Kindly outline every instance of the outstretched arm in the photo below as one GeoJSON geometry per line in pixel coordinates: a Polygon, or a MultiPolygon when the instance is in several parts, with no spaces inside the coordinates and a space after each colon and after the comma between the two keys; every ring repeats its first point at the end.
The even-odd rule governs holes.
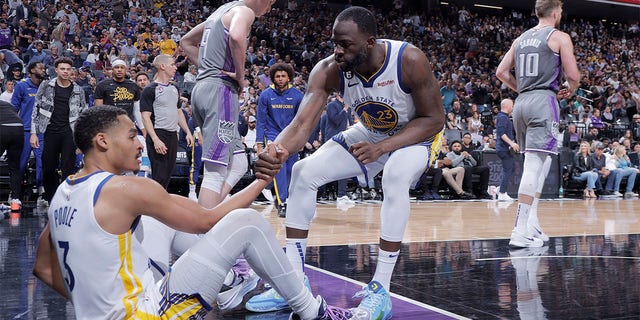
{"type": "MultiPolygon", "coordinates": [[[[291,155],[301,149],[305,144],[311,134],[316,128],[325,105],[330,91],[339,88],[338,66],[333,61],[333,55],[319,62],[313,69],[309,77],[308,88],[300,104],[299,109],[291,123],[279,134],[275,142],[281,144],[291,155]]],[[[280,170],[281,163],[267,153],[262,151],[255,165],[256,171],[256,177],[260,179],[268,179],[280,170]]]]}

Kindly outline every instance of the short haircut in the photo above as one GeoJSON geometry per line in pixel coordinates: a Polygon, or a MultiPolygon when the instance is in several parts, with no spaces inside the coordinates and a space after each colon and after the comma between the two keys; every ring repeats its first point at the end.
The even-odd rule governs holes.
{"type": "Polygon", "coordinates": [[[136,73],[134,79],[137,80],[139,76],[144,76],[148,79],[150,79],[149,75],[145,72],[143,71],[141,71],[136,73]]]}
{"type": "Polygon", "coordinates": [[[36,68],[38,64],[42,64],[42,62],[38,61],[34,62],[29,63],[28,68],[27,66],[27,71],[29,74],[33,74],[34,72],[32,70],[36,69],[36,68]]]}
{"type": "Polygon", "coordinates": [[[293,80],[294,76],[294,70],[292,66],[290,64],[286,63],[275,63],[270,67],[269,71],[269,75],[272,82],[275,82],[275,75],[277,71],[285,71],[289,77],[290,81],[293,80]]]}
{"type": "Polygon", "coordinates": [[[99,133],[104,132],[113,127],[119,124],[118,116],[127,114],[126,110],[118,107],[107,105],[100,105],[85,110],[81,113],[76,122],[74,132],[74,140],[76,145],[84,154],[93,148],[93,138],[99,133]]]}
{"type": "Polygon", "coordinates": [[[353,6],[344,10],[336,16],[336,21],[353,21],[358,27],[359,31],[375,37],[377,34],[377,25],[376,20],[372,12],[371,12],[365,8],[357,6],[353,6]]]}
{"type": "Polygon", "coordinates": [[[64,63],[68,64],[71,66],[73,66],[73,60],[67,57],[61,57],[57,59],[56,59],[54,63],[54,67],[57,68],[59,64],[64,63]]]}
{"type": "Polygon", "coordinates": [[[544,18],[549,17],[552,11],[557,8],[562,6],[563,5],[562,0],[537,0],[535,4],[535,12],[537,17],[540,18],[544,18]]]}
{"type": "Polygon", "coordinates": [[[170,55],[165,54],[161,54],[157,56],[156,56],[153,61],[153,66],[157,68],[159,68],[161,64],[167,64],[171,61],[173,61],[173,57],[170,55]]]}

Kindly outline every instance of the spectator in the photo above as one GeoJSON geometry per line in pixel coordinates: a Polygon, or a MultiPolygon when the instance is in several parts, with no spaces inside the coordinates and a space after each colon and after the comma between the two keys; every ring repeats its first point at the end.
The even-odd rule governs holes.
{"type": "Polygon", "coordinates": [[[98,82],[94,95],[96,105],[101,105],[103,104],[115,106],[125,109],[130,118],[131,118],[139,128],[143,120],[136,118],[134,111],[140,99],[140,90],[137,84],[127,78],[126,70],[126,63],[119,59],[114,61],[112,67],[113,73],[111,78],[108,78],[98,82]]]}
{"type": "Polygon", "coordinates": [[[489,175],[488,174],[488,170],[480,169],[473,169],[478,167],[476,159],[467,151],[462,151],[463,144],[459,141],[456,140],[451,143],[450,152],[445,156],[451,160],[451,165],[453,168],[460,167],[464,168],[463,190],[469,194],[473,194],[472,175],[473,171],[476,170],[481,173],[479,188],[479,191],[476,191],[474,198],[487,199],[491,199],[491,196],[487,192],[489,175]]]}
{"type": "Polygon", "coordinates": [[[594,151],[591,155],[592,165],[597,171],[598,175],[595,185],[596,190],[602,195],[611,195],[611,192],[605,188],[602,187],[604,181],[608,184],[609,179],[614,179],[609,177],[611,172],[606,166],[607,156],[604,152],[605,146],[602,142],[596,142],[595,145],[594,151]]]}
{"type": "Polygon", "coordinates": [[[6,20],[2,19],[0,19],[0,49],[8,49],[12,46],[13,42],[13,33],[11,29],[8,25],[6,20]]]}
{"type": "Polygon", "coordinates": [[[85,61],[89,62],[93,67],[99,59],[99,55],[101,51],[101,49],[99,45],[94,44],[94,45],[91,46],[86,58],[85,61]]]}
{"type": "Polygon", "coordinates": [[[607,168],[609,168],[611,172],[611,176],[607,184],[607,190],[610,190],[615,195],[619,197],[625,196],[625,198],[638,197],[638,194],[634,193],[633,190],[635,183],[636,177],[638,173],[638,169],[634,168],[627,154],[625,147],[620,145],[615,148],[612,156],[609,157],[607,161],[607,168]],[[619,192],[621,182],[624,177],[628,177],[624,195],[619,192]],[[613,181],[610,185],[609,181],[613,181]]]}
{"type": "Polygon", "coordinates": [[[60,182],[59,178],[64,179],[75,171],[75,145],[73,139],[73,131],[76,119],[87,106],[83,89],[70,80],[72,68],[72,61],[68,58],[60,58],[55,63],[56,77],[40,85],[38,89],[32,114],[30,145],[34,148],[38,148],[40,144],[37,134],[43,134],[43,146],[42,158],[43,168],[44,200],[50,202],[60,182]],[[56,173],[60,162],[61,176],[56,173]]]}
{"type": "Polygon", "coordinates": [[[29,63],[34,62],[42,62],[46,59],[47,55],[47,54],[44,50],[44,45],[43,41],[39,40],[36,40],[36,41],[32,43],[29,50],[28,49],[28,54],[30,57],[28,60],[29,63]]]}
{"type": "Polygon", "coordinates": [[[14,88],[16,81],[11,79],[7,79],[4,85],[5,89],[0,95],[0,100],[6,102],[11,103],[12,96],[14,92],[14,88]]]}
{"type": "Polygon", "coordinates": [[[446,125],[447,129],[454,130],[462,130],[462,127],[458,121],[458,119],[453,112],[448,112],[447,115],[446,125]]]}
{"type": "Polygon", "coordinates": [[[581,142],[579,150],[574,157],[572,178],[577,181],[586,182],[586,186],[583,192],[584,194],[584,198],[597,198],[594,190],[595,188],[595,184],[598,178],[598,169],[593,166],[593,160],[590,155],[590,146],[588,142],[581,142]]]}
{"type": "Polygon", "coordinates": [[[446,156],[450,151],[446,140],[443,136],[443,144],[439,153],[438,158],[434,164],[434,166],[429,168],[427,172],[423,175],[422,180],[423,194],[420,198],[420,200],[437,200],[441,198],[438,192],[442,177],[443,177],[451,189],[451,194],[454,199],[468,200],[473,198],[472,194],[464,191],[463,188],[464,174],[465,170],[464,167],[453,167],[451,159],[446,156]],[[430,175],[433,176],[431,190],[428,189],[426,176],[430,175]]]}
{"type": "Polygon", "coordinates": [[[633,139],[636,140],[640,140],[640,114],[634,114],[632,118],[632,120],[629,125],[629,130],[631,130],[633,139]]]}

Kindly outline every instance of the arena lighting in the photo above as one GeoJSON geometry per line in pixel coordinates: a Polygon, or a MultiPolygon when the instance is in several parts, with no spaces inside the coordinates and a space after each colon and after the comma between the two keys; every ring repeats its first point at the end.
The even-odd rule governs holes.
{"type": "Polygon", "coordinates": [[[440,2],[441,5],[449,5],[449,3],[447,2],[440,2]]]}
{"type": "Polygon", "coordinates": [[[495,9],[502,10],[503,8],[504,7],[496,6],[487,5],[479,4],[474,4],[475,7],[487,8],[491,9],[495,9]]]}
{"type": "Polygon", "coordinates": [[[618,5],[634,7],[640,7],[640,0],[588,0],[588,1],[607,4],[618,5]]]}

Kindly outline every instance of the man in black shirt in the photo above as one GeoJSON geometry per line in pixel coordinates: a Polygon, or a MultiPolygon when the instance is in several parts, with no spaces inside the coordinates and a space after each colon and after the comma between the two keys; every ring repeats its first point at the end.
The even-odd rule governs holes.
{"type": "MultiPolygon", "coordinates": [[[[464,181],[465,191],[472,192],[472,178],[472,174],[478,174],[480,177],[480,181],[479,185],[475,186],[477,189],[473,191],[477,198],[482,199],[493,199],[487,192],[490,171],[489,167],[480,165],[479,159],[476,159],[476,165],[464,165],[465,169],[465,176],[464,181]]],[[[461,152],[468,152],[473,158],[473,151],[477,149],[476,145],[473,144],[470,132],[463,133],[461,152]]]]}
{"type": "Polygon", "coordinates": [[[21,205],[22,189],[21,190],[22,180],[20,172],[20,159],[24,143],[23,134],[23,125],[21,120],[13,106],[9,103],[4,101],[0,101],[0,137],[0,155],[7,151],[6,160],[9,171],[11,198],[12,205],[16,204],[21,205]]]}
{"type": "Polygon", "coordinates": [[[56,77],[40,85],[38,89],[32,114],[30,145],[34,148],[39,148],[39,141],[37,134],[44,134],[44,144],[42,156],[43,170],[43,182],[45,189],[44,199],[50,202],[59,184],[57,172],[59,163],[62,174],[60,178],[64,179],[75,171],[76,148],[73,138],[73,129],[77,118],[87,105],[83,88],[70,80],[72,69],[72,59],[62,57],[55,61],[55,67],[56,77]]]}
{"type": "Polygon", "coordinates": [[[126,63],[122,60],[117,59],[112,64],[112,78],[108,78],[101,81],[97,84],[94,95],[96,106],[105,104],[119,107],[126,110],[131,120],[135,122],[139,129],[145,128],[142,124],[142,119],[139,115],[139,111],[140,89],[134,81],[126,78],[127,74],[127,70],[126,63]]]}

